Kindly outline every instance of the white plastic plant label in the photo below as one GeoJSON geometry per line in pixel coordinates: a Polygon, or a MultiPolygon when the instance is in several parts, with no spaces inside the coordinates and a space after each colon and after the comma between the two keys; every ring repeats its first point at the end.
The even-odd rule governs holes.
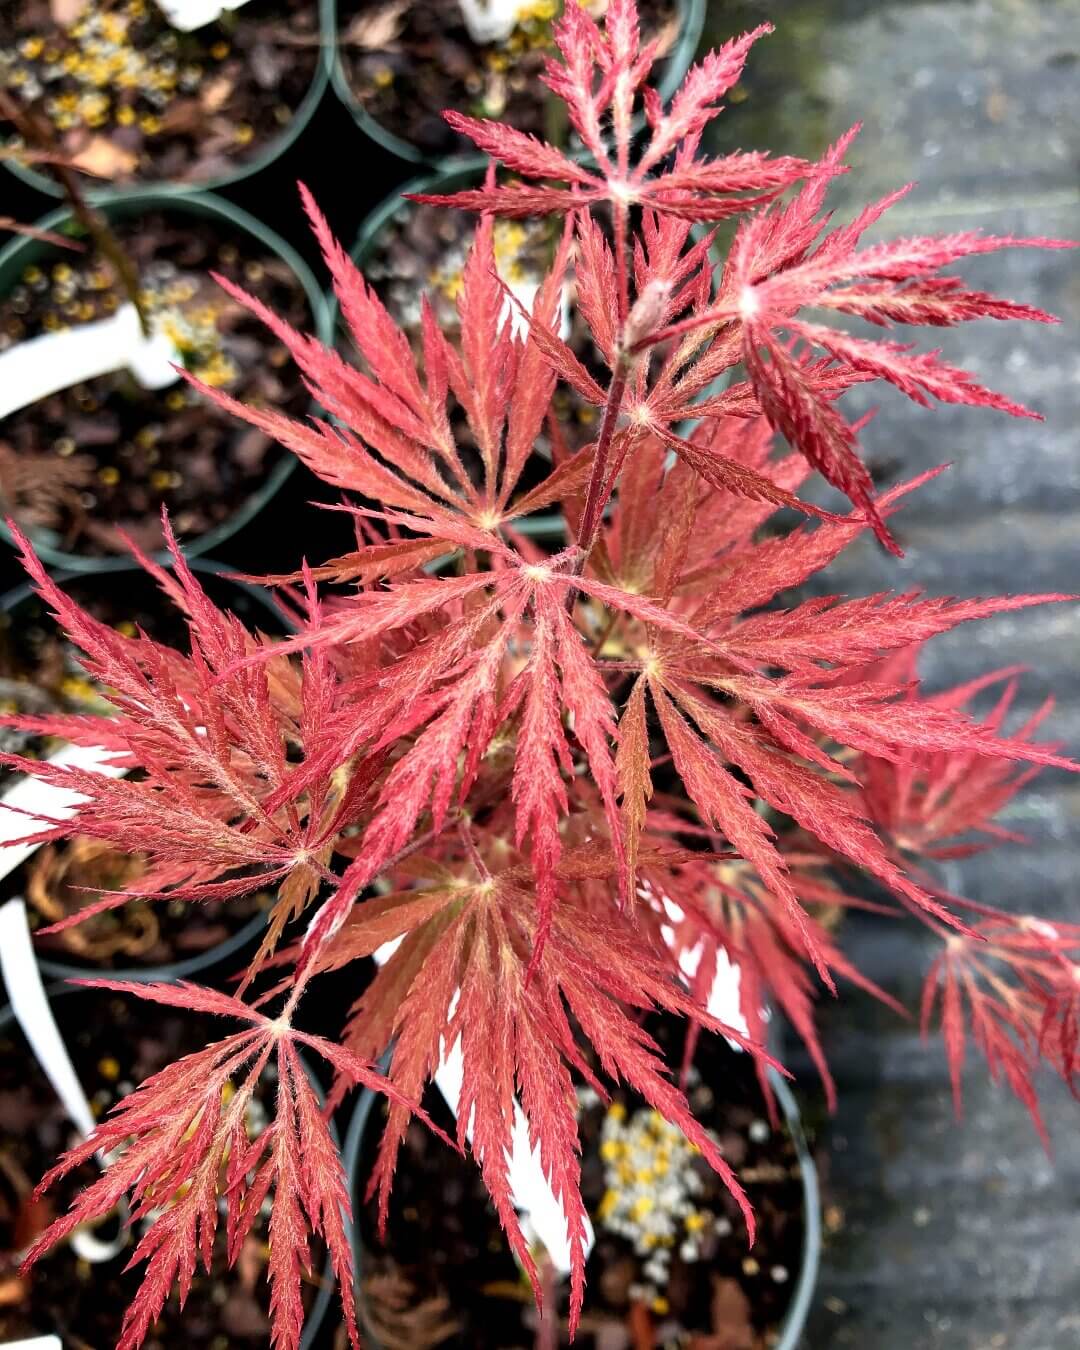
{"type": "MultiPolygon", "coordinates": [[[[75,1126],[85,1137],[94,1129],[94,1117],[50,1007],[35,956],[24,901],[15,897],[0,908],[0,970],[13,1012],[37,1060],[75,1126]]],[[[79,793],[27,776],[18,779],[0,800],[0,877],[6,876],[35,851],[37,845],[10,843],[57,819],[70,818],[84,798],[79,793]]],[[[114,762],[113,753],[103,748],[67,744],[49,758],[49,762],[75,766],[114,777],[124,776],[128,769],[114,762]]],[[[113,1259],[128,1243],[126,1228],[122,1227],[115,1238],[103,1242],[90,1227],[79,1227],[69,1239],[76,1256],[93,1264],[113,1259]]],[[[56,1337],[45,1337],[18,1344],[61,1346],[56,1337]]],[[[126,1204],[121,1203],[121,1213],[127,1214],[126,1204]]]]}
{"type": "MultiPolygon", "coordinates": [[[[89,1137],[95,1127],[93,1114],[52,1011],[36,960],[24,902],[21,898],[13,898],[0,907],[0,968],[12,1010],[38,1062],[64,1107],[65,1112],[83,1137],[89,1137]]],[[[77,1227],[68,1239],[77,1257],[93,1264],[111,1260],[128,1245],[126,1219],[129,1212],[126,1202],[121,1201],[119,1211],[125,1222],[112,1240],[102,1241],[89,1226],[77,1227]]]]}
{"type": "Polygon", "coordinates": [[[505,42],[511,35],[518,22],[522,0],[458,0],[460,10],[471,39],[478,44],[505,42]]]}
{"type": "MultiPolygon", "coordinates": [[[[731,961],[727,951],[722,948],[717,951],[715,975],[705,1007],[709,1014],[748,1037],[749,1029],[741,1009],[740,994],[741,973],[739,967],[731,961]]],[[[702,942],[693,947],[679,952],[680,968],[689,981],[695,975],[702,956],[702,942]]],[[[729,1041],[737,1049],[742,1048],[729,1041]]]]}
{"type": "MultiPolygon", "coordinates": [[[[555,1195],[540,1163],[539,1150],[534,1150],[529,1139],[528,1123],[519,1103],[515,1098],[511,1156],[509,1160],[509,1179],[514,1205],[522,1218],[522,1228],[527,1237],[535,1236],[546,1250],[555,1269],[563,1276],[571,1271],[571,1249],[567,1234],[568,1224],[563,1204],[555,1195]]],[[[434,1077],[435,1083],[456,1119],[458,1114],[463,1076],[463,1059],[459,1039],[447,1053],[444,1045],[441,1060],[434,1077]]],[[[380,966],[387,961],[400,943],[400,939],[385,944],[374,953],[374,959],[380,966]]],[[[594,1231],[586,1215],[586,1231],[583,1246],[586,1259],[594,1243],[594,1231]]],[[[472,1142],[471,1122],[465,1131],[472,1142]]]]}
{"type": "Polygon", "coordinates": [[[184,32],[193,31],[217,20],[223,12],[237,10],[249,0],[155,0],[158,8],[164,15],[172,27],[184,32]]]}
{"type": "MultiPolygon", "coordinates": [[[[522,1228],[528,1238],[535,1236],[546,1250],[555,1269],[562,1275],[570,1274],[571,1266],[571,1249],[567,1234],[567,1219],[562,1203],[555,1195],[541,1165],[539,1150],[531,1146],[528,1123],[520,1104],[515,1097],[512,1143],[508,1177],[514,1204],[522,1219],[522,1228]]],[[[448,1053],[445,1049],[433,1080],[456,1117],[458,1113],[463,1076],[463,1058],[459,1039],[448,1053]]],[[[583,1246],[586,1259],[595,1241],[592,1226],[586,1215],[586,1230],[583,1246]]],[[[467,1128],[467,1137],[472,1140],[471,1123],[467,1128]]]]}
{"type": "MultiPolygon", "coordinates": [[[[709,1014],[745,1036],[749,1036],[749,1029],[742,1011],[740,997],[741,973],[739,967],[731,961],[726,949],[717,950],[714,978],[706,1004],[706,1010],[709,1014]]],[[[679,968],[689,981],[696,975],[703,952],[703,942],[699,940],[693,947],[684,948],[678,952],[679,968]]],[[[676,924],[685,916],[683,910],[667,896],[660,896],[660,900],[665,914],[676,924]]],[[[675,930],[665,923],[661,928],[661,936],[671,951],[675,950],[675,930]]],[[[729,1041],[735,1049],[741,1048],[729,1041]]]]}
{"type": "Polygon", "coordinates": [[[61,1339],[54,1335],[48,1335],[0,1343],[0,1350],[63,1350],[61,1339]]]}
{"type": "Polygon", "coordinates": [[[172,342],[163,333],[144,337],[135,306],[128,302],[110,317],[23,341],[0,354],[0,419],[63,388],[67,388],[117,370],[130,369],[138,383],[149,389],[165,388],[180,378],[172,363],[180,361],[172,342]]]}
{"type": "Polygon", "coordinates": [[[51,1010],[36,961],[23,899],[15,898],[0,906],[0,967],[12,1009],[39,1063],[61,1101],[67,1114],[85,1137],[93,1131],[95,1123],[93,1115],[51,1010]]]}

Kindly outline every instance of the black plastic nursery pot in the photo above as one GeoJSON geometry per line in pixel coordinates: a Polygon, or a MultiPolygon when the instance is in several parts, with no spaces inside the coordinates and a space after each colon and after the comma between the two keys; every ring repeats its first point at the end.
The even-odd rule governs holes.
{"type": "MultiPolygon", "coordinates": [[[[353,87],[342,55],[340,39],[344,0],[322,0],[331,10],[331,40],[334,46],[328,48],[332,82],[335,92],[351,113],[360,128],[373,140],[391,153],[408,162],[436,167],[446,167],[469,153],[467,149],[436,149],[414,142],[375,117],[363,104],[353,87]]],[[[661,65],[657,88],[665,102],[676,90],[693,60],[703,31],[708,0],[677,0],[679,26],[678,37],[661,65]]],[[[458,111],[491,117],[495,114],[463,105],[458,111]]]]}
{"type": "MultiPolygon", "coordinates": [[[[296,317],[324,338],[331,331],[324,296],[307,265],[286,241],[247,212],[211,194],[179,195],[171,192],[138,190],[113,196],[101,205],[110,220],[123,224],[151,216],[165,223],[180,238],[172,223],[186,218],[220,232],[228,247],[248,269],[253,265],[265,272],[257,258],[272,259],[283,285],[286,279],[297,307],[296,317]]],[[[295,457],[267,440],[267,447],[251,477],[250,490],[245,483],[237,490],[237,503],[222,516],[217,505],[207,504],[206,510],[216,513],[209,527],[180,537],[186,553],[192,556],[211,551],[256,516],[280,488],[296,466],[295,457]]],[[[66,546],[65,536],[50,525],[24,526],[41,558],[51,567],[80,572],[127,570],[135,565],[129,553],[110,543],[96,552],[66,546]]],[[[0,298],[10,297],[26,276],[77,263],[79,255],[33,238],[17,238],[0,250],[0,298]]],[[[60,233],[77,232],[70,213],[62,207],[38,221],[40,228],[60,233]]],[[[169,419],[175,416],[164,399],[174,391],[164,390],[150,396],[162,402],[148,403],[147,422],[157,419],[167,432],[169,419]]],[[[293,372],[295,412],[301,414],[311,403],[297,373],[293,372]]],[[[231,454],[239,456],[241,426],[222,412],[223,425],[229,426],[231,454]]],[[[0,441],[6,427],[21,415],[17,412],[0,424],[0,441]]],[[[7,525],[0,521],[0,536],[12,540],[7,525]]],[[[83,451],[73,437],[69,453],[83,451]]],[[[156,516],[158,508],[150,508],[145,515],[156,516]]],[[[258,357],[250,363],[253,370],[258,366],[258,357]]],[[[97,381],[80,387],[91,389],[97,381]]]]}
{"type": "MultiPolygon", "coordinates": [[[[48,979],[82,979],[90,975],[140,982],[170,981],[189,978],[220,967],[255,944],[268,922],[270,896],[255,895],[238,910],[229,909],[239,902],[217,902],[209,911],[175,902],[175,912],[167,900],[137,904],[138,927],[108,924],[99,935],[99,946],[82,942],[80,926],[51,938],[51,947],[36,943],[38,966],[48,979]],[[171,960],[162,958],[171,945],[171,960]]],[[[113,870],[118,865],[116,852],[87,845],[87,857],[79,858],[80,841],[41,849],[1,882],[4,894],[23,894],[37,926],[57,918],[39,901],[42,895],[56,905],[68,885],[100,885],[105,889],[124,884],[126,873],[113,870]]],[[[182,640],[183,619],[172,609],[148,575],[138,573],[61,576],[62,587],[86,605],[101,604],[100,618],[115,613],[148,628],[151,636],[167,643],[174,634],[182,640]]],[[[47,637],[54,629],[45,605],[27,583],[0,597],[0,660],[5,666],[32,655],[55,667],[58,646],[47,637]]],[[[290,631],[288,622],[263,589],[227,579],[222,563],[196,558],[191,565],[215,602],[243,620],[248,627],[271,633],[290,631]]],[[[77,711],[81,694],[78,670],[50,671],[50,686],[61,694],[70,688],[73,702],[65,711],[77,711]]],[[[11,670],[5,668],[0,678],[13,702],[11,670]]],[[[0,789],[0,802],[11,786],[0,789]]]]}
{"type": "MultiPolygon", "coordinates": [[[[131,1240],[113,1258],[91,1247],[91,1254],[104,1259],[87,1261],[85,1246],[72,1247],[79,1232],[41,1259],[29,1276],[17,1276],[18,1254],[54,1215],[28,1203],[27,1190],[77,1136],[17,1023],[10,1004],[0,1008],[0,1265],[7,1289],[21,1293],[21,1302],[6,1298],[0,1309],[0,1342],[56,1333],[65,1346],[115,1345],[123,1311],[140,1286],[142,1267],[124,1272],[135,1243],[131,1240]]],[[[180,1009],[171,1009],[107,991],[59,985],[48,990],[49,1004],[94,1115],[104,1115],[116,1099],[138,1085],[125,1078],[132,1069],[152,1071],[221,1037],[223,1023],[180,1009]]],[[[269,1343],[268,1299],[259,1303],[254,1287],[266,1278],[263,1270],[247,1287],[236,1269],[225,1275],[223,1255],[217,1248],[211,1277],[199,1265],[185,1309],[179,1311],[174,1292],[147,1342],[164,1350],[233,1350],[262,1348],[269,1343]]],[[[331,1307],[336,1283],[330,1258],[310,1283],[301,1350],[314,1346],[331,1307]]],[[[99,1174],[90,1163],[55,1188],[54,1213],[62,1213],[75,1193],[99,1174]]],[[[88,1236],[120,1247],[121,1224],[110,1216],[88,1236]]],[[[307,1063],[303,1066],[320,1101],[325,1094],[307,1063]]],[[[272,1092],[267,1088],[266,1107],[272,1110],[272,1092]]]]}
{"type": "MultiPolygon", "coordinates": [[[[310,122],[325,92],[330,76],[334,47],[332,0],[320,0],[318,8],[319,21],[314,44],[317,49],[307,90],[279,131],[266,138],[256,152],[218,171],[191,180],[143,179],[116,184],[99,177],[89,178],[85,184],[87,195],[98,202],[138,191],[165,192],[187,196],[225,188],[268,169],[298,139],[310,122]]],[[[34,189],[56,198],[64,196],[62,190],[52,177],[13,157],[4,161],[7,168],[34,189]]],[[[227,13],[224,17],[226,33],[233,21],[227,13]]],[[[223,25],[215,25],[215,36],[221,39],[217,31],[223,25]]]]}
{"type": "MultiPolygon", "coordinates": [[[[385,1298],[392,1309],[412,1310],[411,1334],[418,1345],[474,1346],[467,1325],[438,1338],[455,1319],[454,1291],[468,1283],[463,1270],[444,1264],[440,1275],[451,1294],[443,1301],[425,1297],[426,1293],[398,1283],[400,1277],[381,1268],[380,1255],[371,1253],[362,1240],[364,1198],[368,1179],[367,1162],[382,1125],[381,1098],[366,1090],[357,1102],[346,1136],[343,1152],[354,1208],[354,1258],[356,1295],[366,1344],[372,1350],[386,1350],[376,1331],[385,1298]],[[381,1309],[374,1313],[369,1300],[367,1281],[375,1278],[381,1309]],[[429,1340],[420,1338],[435,1331],[429,1340]]],[[[767,1333],[770,1350],[798,1350],[815,1294],[819,1273],[822,1235],[818,1176],[803,1129],[797,1102],[785,1080],[770,1070],[770,1080],[782,1120],[780,1133],[788,1140],[797,1176],[796,1186],[801,1213],[801,1236],[797,1265],[784,1287],[790,1291],[784,1310],[767,1333]]],[[[531,1297],[506,1248],[503,1277],[488,1288],[504,1297],[508,1286],[517,1286],[512,1296],[521,1305],[531,1305],[531,1297]]],[[[589,1281],[577,1343],[593,1344],[589,1333],[591,1289],[602,1286],[607,1276],[593,1269],[596,1248],[586,1271],[589,1281]]],[[[422,1212],[417,1219],[422,1229],[424,1262],[446,1260],[433,1249],[422,1212]]],[[[413,1165],[408,1137],[399,1158],[394,1187],[400,1187],[405,1169],[413,1165]]],[[[498,1329],[485,1328],[484,1347],[502,1345],[498,1329]]],[[[472,1249],[482,1256],[485,1234],[481,1234],[472,1249]]],[[[390,1197],[391,1212],[403,1202],[399,1193],[390,1197]]],[[[760,1243],[747,1256],[748,1265],[760,1250],[760,1243]]],[[[588,1173],[588,1154],[583,1157],[583,1179],[588,1173]]],[[[566,1345],[565,1327],[561,1338],[551,1344],[566,1345]]],[[[430,1106],[436,1096],[431,1089],[425,1103],[430,1106]]],[[[435,1149],[446,1149],[440,1141],[430,1140],[435,1149]]],[[[717,1084],[717,1098],[723,1094],[723,1083],[717,1084]]],[[[459,1160],[452,1154],[446,1155],[456,1164],[459,1160]]],[[[435,1205],[446,1205],[441,1196],[435,1205]]],[[[472,1159],[464,1164],[475,1169],[472,1159]]]]}

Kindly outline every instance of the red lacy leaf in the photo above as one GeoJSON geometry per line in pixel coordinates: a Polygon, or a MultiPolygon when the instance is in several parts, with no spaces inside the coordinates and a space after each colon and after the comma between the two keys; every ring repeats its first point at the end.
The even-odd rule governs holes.
{"type": "Polygon", "coordinates": [[[100,1220],[130,1193],[133,1219],[144,1221],[144,1231],[132,1260],[147,1262],[143,1282],[124,1319],[117,1350],[136,1350],[151,1330],[174,1283],[183,1303],[200,1259],[207,1272],[221,1205],[225,1209],[232,1266],[268,1192],[273,1189],[269,1267],[273,1344],[280,1350],[296,1350],[302,1333],[301,1272],[311,1264],[308,1234],[322,1237],[332,1257],[352,1345],[359,1347],[352,1296],[352,1255],[343,1220],[350,1208],[343,1165],[311,1086],[296,1056],[295,1039],[317,1052],[329,1049],[335,1068],[358,1084],[385,1091],[406,1110],[411,1104],[369,1064],[311,1036],[297,1037],[286,1024],[268,1019],[235,998],[189,984],[161,985],[94,980],[83,983],[190,1010],[239,1018],[248,1028],[167,1066],[122,1099],[86,1140],[72,1149],[42,1180],[38,1193],[97,1154],[108,1158],[101,1176],[35,1242],[26,1256],[27,1268],[81,1224],[100,1220]],[[276,1117],[254,1140],[248,1137],[244,1116],[260,1077],[270,1061],[276,1066],[278,1086],[276,1117]]]}
{"type": "MultiPolygon", "coordinates": [[[[466,1122],[472,1119],[472,1148],[518,1260],[536,1284],[536,1272],[513,1207],[508,1170],[515,1085],[545,1172],[566,1210],[572,1258],[571,1334],[580,1314],[584,1276],[581,1244],[585,1211],[581,1203],[575,1099],[569,1068],[585,1066],[566,1017],[572,1014],[594,1047],[603,1075],[626,1082],[683,1129],[729,1186],[752,1226],[749,1205],[709,1135],[693,1119],[682,1095],[666,1078],[656,1048],[633,1014],[657,1007],[686,1014],[695,1006],[634,928],[589,911],[573,886],[553,914],[542,952],[537,955],[540,921],[532,893],[522,885],[521,869],[488,872],[446,890],[443,911],[421,918],[357,1004],[346,1042],[364,1056],[382,1043],[387,1027],[382,1011],[390,990],[398,1012],[390,1078],[406,1096],[418,1095],[445,1049],[460,1039],[465,1073],[458,1117],[459,1141],[466,1142],[466,1122]]],[[[381,1212],[385,1217],[393,1171],[409,1111],[392,1105],[372,1185],[379,1190],[381,1212]]],[[[702,1023],[715,1031],[722,1026],[705,1015],[702,1023]]]]}

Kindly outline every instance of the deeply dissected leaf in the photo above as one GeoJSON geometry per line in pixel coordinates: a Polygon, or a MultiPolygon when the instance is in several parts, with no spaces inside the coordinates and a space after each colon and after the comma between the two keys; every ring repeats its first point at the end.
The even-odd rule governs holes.
{"type": "MultiPolygon", "coordinates": [[[[572,1068],[585,1068],[582,1049],[576,1044],[567,1016],[575,1018],[594,1048],[601,1074],[629,1083],[668,1118],[683,1128],[729,1185],[751,1223],[749,1206],[712,1140],[692,1118],[682,1094],[666,1079],[655,1044],[631,1014],[657,1007],[686,1014],[695,1006],[667,967],[631,927],[591,909],[576,890],[577,858],[566,861],[567,898],[554,910],[540,956],[536,956],[542,919],[528,884],[528,871],[515,865],[477,875],[474,864],[465,864],[451,886],[434,887],[423,910],[395,910],[410,927],[406,938],[358,1002],[345,1041],[359,1056],[369,1056],[386,1035],[385,1001],[389,991],[398,1010],[394,1024],[396,1042],[389,1075],[405,1096],[418,1093],[441,1056],[460,1039],[465,1074],[458,1117],[459,1142],[465,1143],[466,1121],[472,1120],[472,1147],[518,1259],[535,1283],[537,1274],[514,1212],[508,1176],[513,1093],[517,1084],[532,1139],[556,1194],[563,1198],[573,1263],[571,1331],[580,1313],[584,1279],[583,1222],[572,1068]]],[[[384,1216],[408,1110],[392,1105],[372,1186],[378,1188],[384,1216]]],[[[355,948],[354,927],[365,927],[363,905],[354,924],[341,930],[325,956],[333,964],[337,945],[355,948]]],[[[614,878],[619,864],[612,856],[604,869],[614,878]]],[[[723,1030],[713,1019],[702,1015],[704,1026],[723,1030]]]]}
{"type": "Polygon", "coordinates": [[[320,1237],[331,1255],[352,1345],[359,1347],[352,1293],[352,1252],[343,1221],[351,1209],[343,1165],[295,1047],[330,1053],[335,1070],[353,1083],[384,1090],[408,1107],[398,1090],[358,1057],[263,1015],[234,998],[192,985],[131,984],[91,979],[83,983],[190,1010],[238,1018],[247,1028],[169,1065],[124,1096],[87,1139],[71,1149],[40,1183],[39,1193],[97,1154],[107,1159],[102,1175],[35,1242],[26,1256],[27,1269],[78,1226],[105,1217],[126,1193],[131,1197],[132,1220],[143,1220],[145,1229],[131,1260],[146,1263],[144,1280],[124,1319],[117,1350],[136,1350],[148,1334],[175,1284],[184,1302],[199,1261],[209,1273],[214,1236],[223,1210],[228,1232],[228,1262],[233,1265],[269,1191],[273,1189],[269,1267],[273,1345],[281,1350],[298,1347],[304,1319],[300,1295],[301,1272],[312,1264],[308,1234],[320,1237]],[[276,1116],[261,1134],[249,1138],[245,1115],[264,1070],[272,1062],[278,1075],[276,1116]]]}

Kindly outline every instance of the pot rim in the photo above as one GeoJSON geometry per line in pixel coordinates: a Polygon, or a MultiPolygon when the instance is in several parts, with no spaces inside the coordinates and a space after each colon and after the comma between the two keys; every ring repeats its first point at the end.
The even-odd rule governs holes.
{"type": "MultiPolygon", "coordinates": [[[[106,968],[90,963],[83,965],[38,955],[36,964],[46,978],[58,980],[84,979],[97,974],[113,979],[140,983],[161,982],[172,983],[216,966],[234,955],[259,936],[269,923],[269,911],[256,914],[236,932],[203,952],[175,961],[155,966],[139,966],[123,968],[106,968]]],[[[231,566],[211,559],[197,557],[188,560],[194,572],[218,577],[223,582],[247,593],[273,615],[286,632],[295,630],[264,589],[246,582],[235,580],[230,576],[231,566]]],[[[0,614],[9,615],[36,592],[32,583],[26,580],[0,596],[0,614]]],[[[61,584],[100,574],[72,573],[58,575],[56,581],[61,584]]]]}
{"type": "MultiPolygon", "coordinates": [[[[356,123],[369,138],[399,159],[429,169],[453,169],[470,153],[431,154],[390,130],[372,116],[356,99],[348,83],[338,45],[338,0],[321,0],[330,22],[325,46],[333,89],[356,123]]],[[[676,0],[682,20],[679,36],[666,61],[664,75],[656,87],[665,103],[680,85],[694,58],[704,27],[708,0],[676,0]]]]}
{"type": "MultiPolygon", "coordinates": [[[[324,295],[308,265],[288,242],[258,218],[225,199],[208,192],[185,193],[150,187],[115,193],[97,203],[104,212],[125,217],[150,209],[177,211],[225,223],[249,235],[285,263],[300,284],[311,312],[314,332],[320,340],[329,341],[332,327],[324,295]]],[[[219,546],[259,514],[276,494],[299,463],[296,456],[282,447],[282,456],[259,485],[226,519],[183,544],[185,554],[191,558],[219,546]]],[[[47,566],[72,572],[91,573],[134,570],[139,564],[128,554],[108,554],[101,557],[68,552],[30,535],[36,550],[47,566]]],[[[56,247],[31,237],[15,237],[0,249],[0,289],[6,285],[8,273],[56,247]]],[[[66,205],[54,208],[36,223],[39,229],[54,230],[72,218],[66,205]]],[[[5,521],[0,518],[0,537],[12,545],[13,539],[5,521]]],[[[166,563],[168,556],[163,550],[153,555],[155,561],[166,563]]]]}
{"type": "MultiPolygon", "coordinates": [[[[332,1258],[328,1255],[322,1273],[322,1280],[318,1288],[299,1343],[299,1350],[311,1350],[316,1336],[327,1316],[336,1286],[332,1258]]],[[[51,1006],[54,999],[75,995],[103,992],[101,990],[68,984],[59,983],[46,986],[45,993],[51,1006]]],[[[319,1080],[304,1055],[297,1050],[298,1057],[321,1105],[325,1100],[325,1093],[319,1080]]],[[[0,1005],[0,1032],[17,1021],[10,1004],[5,1002],[0,1005]]],[[[342,1218],[353,1247],[355,1243],[352,1218],[343,1212],[342,1218]]],[[[332,1140],[340,1146],[339,1134],[332,1115],[327,1122],[332,1140]]],[[[44,974],[44,965],[39,963],[44,974]]]]}
{"type": "MultiPolygon", "coordinates": [[[[779,1326],[779,1337],[773,1350],[797,1350],[811,1309],[819,1277],[822,1239],[820,1192],[817,1171],[802,1125],[798,1104],[788,1082],[771,1067],[767,1072],[796,1150],[803,1193],[804,1229],[801,1265],[789,1305],[779,1326]]],[[[352,1113],[342,1149],[350,1200],[356,1195],[359,1179],[357,1175],[361,1144],[374,1105],[381,1095],[365,1088],[352,1113]]],[[[358,1223],[353,1219],[353,1253],[354,1285],[358,1306],[361,1300],[362,1253],[358,1223]]],[[[382,1350],[369,1332],[365,1334],[365,1343],[373,1350],[382,1350]]],[[[379,1069],[385,1073],[391,1059],[389,1050],[379,1062],[379,1069]]]]}
{"type": "MultiPolygon", "coordinates": [[[[85,196],[97,205],[104,205],[119,197],[138,191],[166,192],[171,195],[188,197],[229,187],[269,168],[288,150],[306,129],[323,97],[330,78],[331,63],[330,54],[336,46],[335,30],[332,26],[332,0],[320,0],[319,50],[310,85],[288,124],[270,139],[262,153],[249,162],[210,178],[189,183],[168,180],[139,182],[113,186],[96,179],[90,179],[85,196]]],[[[11,158],[4,163],[10,172],[29,186],[51,198],[63,198],[63,192],[51,177],[11,158]]]]}

